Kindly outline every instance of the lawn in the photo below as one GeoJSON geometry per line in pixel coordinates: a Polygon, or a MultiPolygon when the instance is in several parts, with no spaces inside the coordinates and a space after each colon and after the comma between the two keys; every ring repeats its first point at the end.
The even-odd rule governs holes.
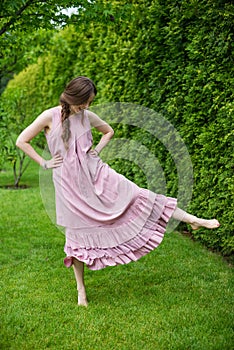
{"type": "MultiPolygon", "coordinates": [[[[98,271],[85,270],[86,283],[89,302],[88,308],[78,307],[75,281],[72,269],[66,269],[63,265],[63,254],[64,235],[49,219],[42,203],[38,182],[38,167],[32,163],[22,181],[32,187],[22,190],[12,190],[0,189],[1,203],[0,227],[2,248],[0,253],[1,273],[1,333],[0,348],[4,350],[10,349],[19,350],[65,349],[94,350],[168,350],[172,349],[189,350],[230,350],[234,349],[233,324],[234,279],[232,268],[220,256],[208,251],[202,246],[177,232],[167,234],[159,248],[137,262],[122,266],[108,268],[98,271]]],[[[8,183],[11,175],[8,171],[0,174],[0,185],[8,183]]]]}

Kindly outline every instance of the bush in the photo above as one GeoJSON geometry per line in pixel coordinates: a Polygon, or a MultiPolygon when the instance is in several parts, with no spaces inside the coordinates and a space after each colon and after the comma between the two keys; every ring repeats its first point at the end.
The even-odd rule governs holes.
{"type": "MultiPolygon", "coordinates": [[[[138,103],[162,113],[177,129],[187,146],[194,166],[194,185],[193,198],[189,210],[195,214],[207,217],[218,217],[221,222],[221,228],[211,233],[204,230],[194,233],[194,237],[201,240],[209,247],[229,256],[234,251],[233,235],[233,144],[234,140],[233,129],[233,46],[233,6],[231,2],[207,0],[198,1],[158,1],[132,1],[131,15],[123,20],[114,21],[109,24],[88,23],[82,24],[77,28],[70,27],[55,35],[53,47],[49,56],[42,56],[36,65],[17,75],[9,84],[4,94],[4,99],[8,99],[9,91],[13,89],[24,90],[24,99],[22,105],[28,118],[34,118],[39,111],[57,103],[58,98],[66,83],[76,75],[87,75],[97,83],[98,93],[96,103],[120,101],[138,103]]],[[[138,131],[120,127],[116,130],[122,137],[131,136],[147,146],[151,152],[155,152],[164,166],[164,170],[168,180],[168,194],[174,196],[178,195],[175,184],[176,170],[173,162],[161,143],[138,131]]],[[[125,174],[143,186],[145,182],[137,175],[139,168],[121,160],[113,160],[112,165],[120,172],[125,174]]],[[[13,105],[12,116],[16,113],[13,105]]]]}

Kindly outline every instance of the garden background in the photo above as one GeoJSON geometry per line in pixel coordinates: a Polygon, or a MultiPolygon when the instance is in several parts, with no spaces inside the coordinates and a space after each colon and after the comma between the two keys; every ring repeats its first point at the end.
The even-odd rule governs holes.
{"type": "MultiPolygon", "coordinates": [[[[45,275],[53,273],[58,288],[67,275],[54,263],[60,258],[56,248],[62,244],[61,236],[56,238],[56,229],[49,221],[41,204],[38,181],[38,169],[15,148],[15,141],[18,134],[45,109],[58,104],[58,98],[67,82],[77,75],[85,75],[94,80],[98,90],[95,104],[110,102],[129,102],[144,106],[159,112],[171,122],[187,146],[193,165],[194,178],[193,197],[188,211],[207,218],[216,217],[222,222],[218,230],[210,231],[202,229],[192,233],[192,238],[202,243],[205,248],[178,233],[166,239],[169,248],[164,247],[159,255],[170,276],[172,241],[178,251],[174,261],[178,270],[175,276],[182,279],[184,267],[191,279],[186,279],[184,293],[192,286],[187,300],[185,294],[178,294],[182,287],[176,283],[177,291],[169,297],[168,303],[178,310],[178,316],[185,315],[180,330],[172,328],[176,315],[169,319],[169,333],[158,342],[158,349],[232,349],[232,343],[230,315],[231,281],[231,272],[221,256],[207,252],[207,248],[225,257],[229,263],[233,261],[234,240],[233,236],[234,152],[234,133],[233,129],[234,111],[234,47],[234,4],[230,1],[213,0],[167,1],[132,1],[127,4],[123,1],[57,1],[17,1],[2,1],[1,13],[2,23],[0,42],[2,49],[1,76],[0,153],[0,187],[2,211],[1,217],[2,263],[5,305],[10,305],[3,323],[3,349],[18,348],[29,349],[36,344],[35,349],[56,348],[60,339],[50,340],[54,325],[49,329],[42,329],[38,318],[26,323],[34,308],[44,316],[54,289],[45,275]],[[183,330],[191,315],[201,315],[200,320],[205,318],[206,313],[212,315],[203,331],[198,317],[194,316],[191,327],[195,334],[191,339],[191,333],[183,330]],[[217,314],[205,307],[212,296],[206,287],[217,289],[215,299],[220,318],[216,319],[217,314]],[[61,11],[62,7],[78,6],[78,14],[67,15],[61,11]],[[29,289],[33,282],[39,292],[38,299],[31,295],[29,289]],[[222,294],[227,305],[222,304],[221,291],[218,282],[227,288],[222,294]],[[29,187],[23,190],[6,189],[9,185],[29,187]],[[205,253],[209,254],[196,266],[196,257],[205,253]],[[47,336],[44,343],[39,338],[37,327],[47,336]],[[198,309],[200,295],[196,287],[203,290],[204,299],[198,309]],[[11,298],[17,298],[19,304],[9,304],[11,298]],[[9,345],[15,336],[19,346],[9,345]],[[39,230],[47,236],[42,244],[39,230]],[[187,313],[181,309],[181,303],[188,306],[187,313]],[[181,253],[186,267],[178,262],[181,253]],[[46,264],[54,254],[53,265],[46,264]],[[21,263],[19,270],[15,270],[14,263],[21,263]],[[27,332],[31,334],[28,342],[24,339],[27,332]],[[195,297],[192,311],[190,296],[195,297]],[[20,275],[24,283],[16,282],[20,275]],[[49,283],[46,296],[44,288],[49,283]],[[25,294],[25,299],[21,299],[21,292],[25,294]],[[20,312],[22,306],[24,310],[22,318],[20,312]],[[40,274],[36,266],[44,271],[40,274]],[[211,345],[212,337],[217,340],[211,345]],[[31,211],[35,206],[35,216],[31,211]],[[202,277],[197,277],[202,269],[202,277]],[[183,252],[179,247],[182,241],[183,252]]],[[[148,268],[154,269],[155,254],[147,257],[148,269],[142,261],[137,267],[117,268],[111,285],[110,269],[98,275],[104,286],[109,283],[113,289],[120,277],[133,299],[121,294],[122,303],[137,313],[143,324],[136,326],[138,334],[128,331],[124,342],[123,332],[118,323],[124,308],[113,298],[114,288],[110,298],[105,299],[104,292],[95,299],[97,303],[90,315],[100,317],[102,325],[111,338],[102,311],[108,312],[117,328],[116,335],[123,339],[120,344],[113,345],[113,349],[131,349],[130,343],[136,344],[132,348],[151,349],[150,334],[146,335],[143,330],[150,329],[155,342],[156,336],[149,325],[159,313],[158,325],[162,331],[166,325],[163,315],[169,310],[163,307],[160,315],[160,304],[149,317],[154,302],[150,293],[156,292],[150,278],[143,283],[150,288],[136,289],[126,277],[141,274],[142,278],[149,273],[148,268]],[[109,310],[108,301],[115,306],[116,316],[109,310]],[[143,292],[143,306],[139,306],[137,300],[143,292]],[[98,309],[98,302],[104,300],[103,309],[98,309]],[[144,327],[143,314],[150,318],[144,327]],[[140,341],[139,333],[144,341],[140,341]]],[[[135,140],[148,148],[159,160],[166,177],[168,195],[176,197],[178,187],[176,169],[172,159],[163,145],[150,135],[136,128],[113,124],[116,136],[135,140]]],[[[147,186],[144,175],[136,164],[120,159],[110,161],[111,166],[141,186],[147,186]]],[[[82,338],[85,345],[65,345],[60,349],[96,349],[82,338]]],[[[44,139],[42,134],[35,139],[34,144],[40,152],[44,147],[44,139]]],[[[81,323],[90,316],[82,310],[78,318],[81,323]]],[[[99,327],[98,322],[91,326],[89,337],[99,327]]],[[[111,349],[115,338],[112,327],[113,343],[107,340],[106,348],[111,349]]],[[[105,337],[101,334],[96,344],[98,349],[105,337]]],[[[52,306],[48,310],[50,317],[57,316],[52,306]]],[[[188,233],[188,227],[181,225],[179,231],[188,233]]],[[[165,273],[161,265],[156,280],[165,273]]],[[[92,285],[92,275],[88,274],[88,284],[92,285]]],[[[69,314],[63,314],[64,322],[68,322],[69,314]]],[[[72,306],[71,300],[64,312],[68,312],[72,306]]],[[[59,297],[61,303],[65,302],[62,291],[59,297]]],[[[132,320],[132,327],[136,320],[130,315],[124,314],[132,320]]],[[[64,281],[66,293],[70,290],[64,281]]],[[[94,133],[94,141],[100,136],[94,133]]]]}

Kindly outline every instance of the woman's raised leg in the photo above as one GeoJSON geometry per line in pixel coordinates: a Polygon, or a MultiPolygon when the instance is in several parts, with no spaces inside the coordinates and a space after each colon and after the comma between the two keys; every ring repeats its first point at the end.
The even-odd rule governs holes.
{"type": "Polygon", "coordinates": [[[195,216],[188,213],[177,207],[174,212],[172,216],[174,219],[190,224],[193,230],[196,230],[200,228],[200,227],[204,227],[210,229],[218,228],[220,225],[218,221],[219,220],[213,219],[209,220],[200,218],[198,218],[195,216]]]}
{"type": "Polygon", "coordinates": [[[84,263],[74,258],[73,259],[73,267],[76,280],[77,284],[78,296],[78,305],[84,306],[88,306],[84,281],[84,263]]]}

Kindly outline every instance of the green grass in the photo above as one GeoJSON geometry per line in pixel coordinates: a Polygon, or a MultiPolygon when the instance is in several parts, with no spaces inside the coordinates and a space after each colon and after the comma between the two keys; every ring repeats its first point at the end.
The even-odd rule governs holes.
{"type": "MultiPolygon", "coordinates": [[[[221,257],[208,251],[203,247],[178,233],[168,233],[160,247],[136,263],[95,271],[86,270],[85,274],[89,305],[87,309],[77,306],[76,286],[72,269],[66,269],[63,265],[64,234],[55,227],[46,214],[41,199],[38,184],[38,167],[32,163],[22,182],[30,184],[30,188],[23,190],[8,190],[0,189],[1,203],[0,227],[1,233],[1,250],[0,254],[1,272],[1,332],[0,349],[28,350],[58,349],[103,350],[168,350],[172,349],[189,350],[230,350],[234,348],[233,325],[233,288],[234,282],[232,269],[221,257]]],[[[9,183],[10,172],[0,174],[1,184],[9,183]]]]}

